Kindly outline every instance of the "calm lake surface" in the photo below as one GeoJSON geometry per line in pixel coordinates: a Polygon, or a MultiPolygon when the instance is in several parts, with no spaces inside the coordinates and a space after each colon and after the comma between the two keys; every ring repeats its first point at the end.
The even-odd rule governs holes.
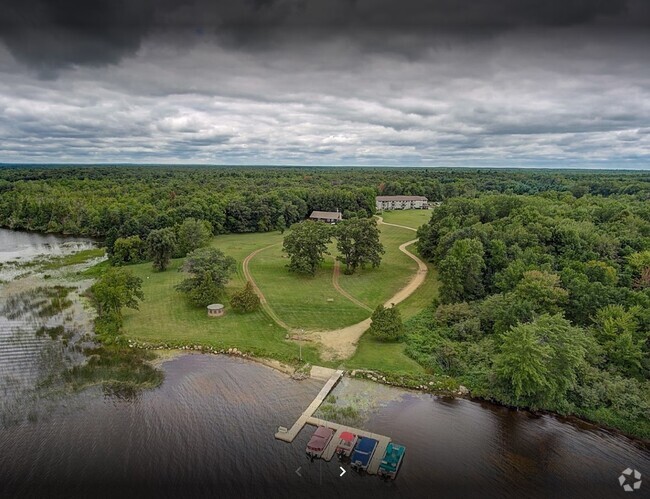
{"type": "Polygon", "coordinates": [[[13,314],[9,300],[26,287],[5,285],[0,291],[0,427],[0,497],[375,497],[379,498],[430,497],[650,497],[648,484],[628,495],[617,485],[620,472],[629,466],[650,477],[650,457],[647,446],[624,437],[549,416],[536,416],[470,400],[450,399],[386,388],[389,395],[372,411],[363,427],[388,436],[407,447],[405,460],[396,482],[384,483],[376,477],[358,475],[350,470],[341,478],[338,462],[308,461],[303,450],[314,428],[307,426],[290,445],[272,438],[279,425],[290,426],[322,387],[323,382],[311,379],[296,382],[279,372],[253,362],[224,356],[184,355],[162,363],[165,378],[161,387],[123,398],[96,386],[74,394],[42,383],[56,373],[84,360],[83,356],[59,339],[35,333],[43,325],[63,324],[79,336],[87,326],[80,308],[45,318],[26,309],[13,314]]]}
{"type": "Polygon", "coordinates": [[[27,260],[36,256],[59,256],[94,247],[93,242],[89,239],[69,237],[47,234],[14,231],[0,228],[0,262],[6,262],[18,259],[23,260],[27,260]]]}

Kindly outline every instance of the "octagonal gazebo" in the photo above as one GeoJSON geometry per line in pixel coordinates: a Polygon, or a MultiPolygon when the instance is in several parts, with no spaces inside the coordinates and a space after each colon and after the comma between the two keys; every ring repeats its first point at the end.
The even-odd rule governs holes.
{"type": "Polygon", "coordinates": [[[209,317],[219,317],[223,316],[225,312],[224,305],[222,304],[211,304],[207,306],[207,312],[209,317]]]}

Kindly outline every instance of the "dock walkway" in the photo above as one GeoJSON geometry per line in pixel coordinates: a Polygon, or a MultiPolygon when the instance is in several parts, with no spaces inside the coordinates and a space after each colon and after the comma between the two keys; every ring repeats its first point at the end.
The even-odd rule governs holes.
{"type": "Polygon", "coordinates": [[[325,399],[343,375],[343,370],[336,370],[325,384],[317,396],[296,421],[292,427],[288,430],[284,429],[280,427],[274,438],[288,442],[292,442],[303,427],[325,399]]]}
{"type": "MultiPolygon", "coordinates": [[[[370,432],[365,430],[359,429],[313,417],[313,415],[320,406],[343,375],[343,370],[338,370],[333,372],[317,396],[296,421],[290,429],[279,427],[275,434],[275,438],[286,442],[292,442],[305,425],[322,426],[335,430],[334,436],[322,454],[321,458],[327,461],[331,460],[335,453],[336,448],[339,442],[341,433],[345,431],[352,433],[360,437],[367,437],[372,438],[378,441],[378,445],[366,471],[372,475],[377,474],[378,469],[387,447],[391,440],[389,437],[370,432]]],[[[324,368],[316,372],[322,376],[329,372],[324,368]]]]}

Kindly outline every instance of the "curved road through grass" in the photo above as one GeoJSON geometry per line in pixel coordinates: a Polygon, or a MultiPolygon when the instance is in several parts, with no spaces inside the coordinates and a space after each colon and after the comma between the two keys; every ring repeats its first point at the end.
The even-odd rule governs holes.
{"type": "Polygon", "coordinates": [[[260,303],[262,307],[273,321],[281,327],[287,330],[291,329],[275,312],[269,304],[265,297],[252,276],[249,269],[250,260],[262,251],[263,251],[281,243],[275,243],[265,247],[257,249],[245,257],[242,263],[242,267],[245,279],[251,283],[255,292],[260,299],[260,303]]]}
{"type": "Polygon", "coordinates": [[[335,289],[343,296],[355,304],[371,313],[373,309],[351,295],[341,287],[339,283],[340,269],[340,262],[337,260],[335,260],[334,265],[332,276],[332,283],[335,289]]]}

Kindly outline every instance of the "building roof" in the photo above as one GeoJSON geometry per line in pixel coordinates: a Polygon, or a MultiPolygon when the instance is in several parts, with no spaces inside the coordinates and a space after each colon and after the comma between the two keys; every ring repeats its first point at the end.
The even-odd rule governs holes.
{"type": "Polygon", "coordinates": [[[208,311],[209,310],[219,310],[224,308],[224,305],[222,304],[211,304],[207,306],[208,311]]]}
{"type": "Polygon", "coordinates": [[[310,218],[325,219],[336,219],[341,220],[343,215],[339,212],[314,211],[310,214],[310,218]]]}
{"type": "Polygon", "coordinates": [[[377,196],[376,199],[378,201],[427,201],[427,198],[423,196],[407,196],[400,195],[396,196],[377,196]]]}

